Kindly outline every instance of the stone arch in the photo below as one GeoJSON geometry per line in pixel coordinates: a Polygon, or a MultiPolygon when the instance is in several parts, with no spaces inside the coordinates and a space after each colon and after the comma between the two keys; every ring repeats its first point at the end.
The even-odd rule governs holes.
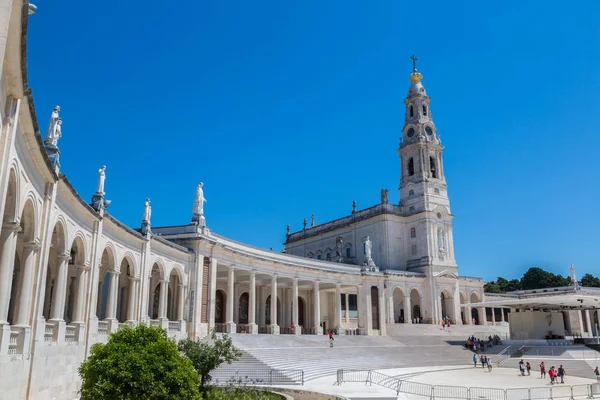
{"type": "Polygon", "coordinates": [[[186,274],[184,268],[181,264],[174,263],[171,268],[170,273],[171,275],[175,270],[180,279],[182,284],[186,285],[187,284],[186,279],[186,274]]]}
{"type": "Polygon", "coordinates": [[[320,260],[323,258],[323,254],[321,250],[317,250],[315,254],[316,258],[320,260]]]}
{"type": "Polygon", "coordinates": [[[5,295],[8,300],[8,313],[7,320],[9,324],[30,325],[31,303],[33,296],[33,281],[36,274],[35,267],[35,256],[37,252],[38,245],[35,225],[37,224],[35,206],[35,202],[30,199],[27,199],[22,210],[19,220],[20,232],[16,237],[16,244],[14,249],[12,249],[12,270],[9,289],[11,291],[5,295]]]}
{"type": "Polygon", "coordinates": [[[314,254],[312,252],[308,252],[306,256],[308,258],[314,258],[314,254]]]}
{"type": "Polygon", "coordinates": [[[124,264],[123,263],[125,260],[130,269],[130,276],[135,277],[137,277],[136,278],[140,276],[140,272],[138,266],[136,262],[136,259],[132,252],[128,251],[126,251],[123,255],[119,264],[120,266],[124,264]]]}
{"type": "Polygon", "coordinates": [[[455,309],[454,304],[454,299],[451,292],[447,289],[442,289],[439,294],[440,298],[440,316],[443,322],[450,322],[454,324],[456,323],[456,319],[454,309],[455,309]]]}
{"type": "Polygon", "coordinates": [[[135,266],[133,258],[130,254],[126,254],[122,259],[119,268],[118,280],[116,298],[116,318],[120,323],[135,320],[135,299],[136,297],[135,266]]]}
{"type": "Polygon", "coordinates": [[[111,283],[113,279],[118,279],[116,275],[118,268],[116,262],[116,252],[112,243],[106,242],[100,259],[98,288],[97,309],[97,317],[101,320],[109,318],[115,318],[116,310],[113,305],[114,303],[114,298],[109,298],[111,290],[111,283]]]}
{"type": "Polygon", "coordinates": [[[392,289],[393,307],[393,323],[404,323],[411,316],[405,315],[404,305],[406,295],[404,290],[401,286],[397,286],[392,289]]]}
{"type": "Polygon", "coordinates": [[[225,308],[227,297],[224,291],[217,288],[215,296],[215,323],[219,323],[221,324],[225,322],[225,308]]]}
{"type": "Polygon", "coordinates": [[[49,250],[47,270],[46,287],[44,302],[43,316],[48,320],[63,320],[64,316],[68,274],[68,265],[66,262],[70,260],[70,253],[67,249],[67,241],[65,225],[63,216],[59,216],[56,221],[52,232],[50,249],[49,250]]]}
{"type": "Polygon", "coordinates": [[[20,192],[19,171],[18,165],[14,162],[11,167],[9,173],[9,177],[4,207],[3,220],[3,224],[14,223],[18,222],[20,197],[19,196],[20,192]]]}
{"type": "Polygon", "coordinates": [[[326,248],[324,252],[326,261],[327,260],[331,260],[332,259],[332,255],[333,251],[330,247],[326,248]]]}
{"type": "Polygon", "coordinates": [[[249,296],[249,292],[245,292],[240,295],[240,296],[238,300],[238,319],[237,323],[240,324],[248,324],[248,318],[249,296]]]}
{"type": "Polygon", "coordinates": [[[422,312],[422,297],[423,299],[422,292],[417,287],[413,287],[410,291],[411,309],[411,318],[414,322],[419,323],[423,317],[422,312]]]}
{"type": "Polygon", "coordinates": [[[162,282],[166,279],[166,272],[164,264],[161,259],[156,258],[153,262],[151,271],[150,272],[149,281],[150,279],[149,285],[148,300],[149,304],[148,309],[148,314],[151,319],[155,319],[159,318],[160,304],[160,294],[162,282]]]}
{"type": "MultiPolygon", "coordinates": [[[[484,322],[485,315],[479,315],[481,314],[479,309],[475,307],[471,309],[471,315],[472,321],[474,325],[480,325],[484,322]]],[[[481,300],[479,293],[475,291],[472,291],[469,297],[470,303],[477,303],[481,301],[480,298],[481,300]]]]}
{"type": "Polygon", "coordinates": [[[183,272],[175,266],[171,268],[171,269],[167,285],[167,309],[166,313],[167,319],[172,321],[179,320],[183,320],[183,311],[180,306],[181,304],[185,302],[184,279],[183,272]]]}
{"type": "Polygon", "coordinates": [[[31,242],[39,238],[39,233],[40,225],[38,213],[38,210],[36,206],[37,202],[35,196],[32,191],[25,196],[25,200],[19,214],[17,215],[21,215],[21,225],[23,240],[25,242],[31,242]],[[29,222],[27,224],[23,224],[23,218],[27,218],[29,222]]]}

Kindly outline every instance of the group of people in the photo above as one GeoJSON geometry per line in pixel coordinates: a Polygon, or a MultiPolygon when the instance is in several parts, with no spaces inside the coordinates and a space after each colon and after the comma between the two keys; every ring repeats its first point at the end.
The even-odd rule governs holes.
{"type": "MultiPolygon", "coordinates": [[[[553,366],[552,365],[546,374],[546,366],[543,360],[539,365],[540,371],[540,378],[545,379],[547,374],[550,378],[550,382],[552,385],[560,383],[564,385],[564,378],[566,374],[564,367],[561,364],[558,369],[553,366]]],[[[526,371],[528,376],[531,375],[531,366],[529,362],[525,362],[521,359],[519,362],[519,369],[522,376],[525,376],[526,371]]],[[[593,372],[595,372],[598,377],[598,368],[593,372]]]]}
{"type": "Polygon", "coordinates": [[[492,364],[493,366],[492,360],[489,356],[481,355],[479,359],[478,359],[476,354],[473,354],[473,359],[474,367],[477,368],[478,364],[481,363],[483,369],[484,368],[488,367],[487,368],[490,373],[492,370],[492,364]]]}
{"type": "Polygon", "coordinates": [[[478,339],[473,336],[469,337],[465,342],[464,346],[465,348],[474,352],[478,352],[479,351],[484,352],[486,347],[492,347],[495,345],[501,344],[501,339],[496,335],[492,336],[489,336],[487,340],[478,339]]]}

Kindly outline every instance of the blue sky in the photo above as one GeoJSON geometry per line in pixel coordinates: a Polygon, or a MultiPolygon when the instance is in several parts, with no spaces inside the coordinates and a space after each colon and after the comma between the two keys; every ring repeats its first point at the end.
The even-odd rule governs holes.
{"type": "Polygon", "coordinates": [[[600,80],[600,1],[579,1],[576,8],[557,1],[456,1],[402,2],[396,1],[208,2],[120,1],[103,8],[92,2],[39,2],[37,15],[30,17],[28,39],[29,84],[32,89],[40,127],[44,130],[54,104],[62,106],[63,136],[60,142],[62,170],[86,201],[94,193],[98,167],[107,164],[106,192],[112,203],[108,211],[132,227],[140,226],[145,197],[152,198],[154,226],[189,223],[196,182],[205,182],[207,224],[214,232],[264,248],[282,249],[286,224],[299,231],[303,219],[315,214],[319,223],[349,214],[354,198],[361,209],[378,203],[380,188],[390,189],[390,202],[398,202],[399,166],[397,151],[413,52],[417,55],[431,103],[432,114],[446,148],[444,158],[454,221],[455,252],[461,275],[518,277],[530,266],[539,266],[565,275],[573,262],[579,273],[597,272],[599,172],[600,80]]]}

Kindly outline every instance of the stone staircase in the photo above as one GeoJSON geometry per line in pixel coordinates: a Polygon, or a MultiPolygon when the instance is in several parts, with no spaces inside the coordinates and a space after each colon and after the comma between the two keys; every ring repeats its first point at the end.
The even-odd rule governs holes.
{"type": "Polygon", "coordinates": [[[327,336],[305,335],[301,336],[285,335],[248,335],[236,334],[231,336],[235,345],[245,353],[242,359],[230,365],[223,365],[221,369],[242,371],[269,368],[283,370],[295,369],[304,371],[304,380],[306,381],[330,375],[335,375],[338,369],[367,369],[374,370],[381,369],[443,365],[468,365],[471,361],[471,352],[459,346],[448,345],[444,337],[429,336],[425,338],[417,337],[335,336],[334,347],[330,348],[327,336]]]}

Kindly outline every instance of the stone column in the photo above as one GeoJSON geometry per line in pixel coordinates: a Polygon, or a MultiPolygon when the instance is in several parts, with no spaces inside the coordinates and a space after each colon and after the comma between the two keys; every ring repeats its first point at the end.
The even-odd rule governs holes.
{"type": "Polygon", "coordinates": [[[256,271],[252,270],[250,274],[249,285],[249,293],[248,316],[248,332],[252,334],[258,334],[258,327],[256,323],[256,271]]]}
{"type": "Polygon", "coordinates": [[[77,290],[75,303],[74,308],[73,317],[74,321],[73,324],[79,323],[84,324],[84,309],[86,286],[86,282],[87,272],[89,269],[89,267],[82,265],[76,265],[77,283],[77,290]]]}
{"type": "Polygon", "coordinates": [[[344,335],[344,330],[342,326],[341,309],[341,285],[340,283],[336,283],[336,299],[335,322],[338,335],[344,335]]]}
{"type": "Polygon", "coordinates": [[[404,322],[410,324],[412,324],[412,318],[411,301],[410,296],[405,296],[404,299],[404,322]]]}
{"type": "Polygon", "coordinates": [[[345,321],[347,325],[349,322],[349,310],[350,312],[349,305],[349,295],[347,292],[345,295],[345,321]]]}
{"type": "Polygon", "coordinates": [[[293,280],[292,295],[292,321],[295,328],[295,335],[301,335],[303,329],[299,326],[298,321],[299,312],[298,307],[298,278],[294,276],[293,280]]]}
{"type": "Polygon", "coordinates": [[[505,311],[504,308],[500,308],[501,314],[501,322],[505,322],[505,314],[504,316],[505,311]]]}
{"type": "Polygon", "coordinates": [[[68,262],[70,258],[70,254],[57,255],[58,265],[55,283],[55,290],[53,294],[51,317],[51,320],[62,321],[64,317],[65,302],[66,296],[67,273],[68,271],[68,262]]]}
{"type": "Polygon", "coordinates": [[[185,307],[185,285],[181,284],[178,284],[178,306],[177,319],[183,323],[184,319],[185,307]]]}
{"type": "Polygon", "coordinates": [[[225,326],[226,332],[232,333],[236,333],[236,325],[234,321],[233,322],[235,297],[234,293],[235,273],[235,269],[234,265],[230,265],[228,268],[227,292],[226,309],[226,321],[225,326]]]}
{"type": "Polygon", "coordinates": [[[208,319],[209,329],[213,329],[215,327],[216,305],[216,290],[217,267],[218,263],[216,258],[212,257],[210,261],[209,272],[209,284],[208,288],[209,294],[209,302],[208,307],[209,317],[208,319]]]}
{"type": "Polygon", "coordinates": [[[30,242],[24,244],[21,278],[22,284],[17,305],[18,306],[15,326],[29,326],[29,313],[31,306],[31,302],[34,297],[33,290],[33,278],[36,255],[40,247],[36,242],[30,242]]]}
{"type": "Polygon", "coordinates": [[[492,326],[495,326],[495,310],[492,306],[491,310],[492,318],[492,326]]]}
{"type": "Polygon", "coordinates": [[[2,224],[2,230],[0,236],[0,321],[0,325],[8,324],[8,312],[10,299],[12,280],[14,269],[15,252],[17,239],[17,234],[20,230],[19,222],[2,224]]]}
{"type": "Polygon", "coordinates": [[[469,306],[465,307],[465,309],[466,314],[465,317],[465,321],[467,325],[472,325],[472,308],[469,306]]]}
{"type": "Polygon", "coordinates": [[[439,324],[444,320],[443,309],[445,306],[445,304],[442,304],[442,301],[441,296],[437,296],[437,301],[436,299],[437,305],[437,310],[436,316],[434,320],[435,324],[439,324]]]}
{"type": "Polygon", "coordinates": [[[585,313],[586,322],[587,330],[589,334],[590,337],[593,337],[593,328],[591,323],[590,312],[589,310],[586,310],[585,313]]]}
{"type": "Polygon", "coordinates": [[[378,300],[380,310],[379,315],[380,335],[384,337],[387,333],[386,324],[385,306],[386,302],[385,297],[385,290],[383,286],[384,285],[379,285],[378,290],[379,298],[379,302],[378,300]]]}
{"type": "Polygon", "coordinates": [[[136,282],[137,282],[136,278],[132,276],[128,276],[129,283],[128,294],[127,317],[126,315],[127,321],[135,322],[135,301],[137,297],[136,282]]]}
{"type": "Polygon", "coordinates": [[[314,286],[313,293],[314,299],[313,303],[314,325],[315,333],[318,335],[323,334],[323,329],[321,325],[320,304],[320,284],[318,280],[314,280],[314,286]]]}
{"type": "Polygon", "coordinates": [[[167,299],[168,281],[164,279],[159,281],[160,286],[159,301],[158,319],[162,320],[166,320],[167,318],[167,311],[166,313],[167,305],[167,299]]]}
{"type": "Polygon", "coordinates": [[[481,307],[478,309],[479,319],[480,320],[479,323],[481,325],[487,325],[486,307],[481,307]]]}
{"type": "Polygon", "coordinates": [[[270,328],[271,334],[279,334],[280,330],[277,321],[277,280],[277,276],[273,274],[271,281],[271,291],[270,314],[271,324],[270,328]]]}

